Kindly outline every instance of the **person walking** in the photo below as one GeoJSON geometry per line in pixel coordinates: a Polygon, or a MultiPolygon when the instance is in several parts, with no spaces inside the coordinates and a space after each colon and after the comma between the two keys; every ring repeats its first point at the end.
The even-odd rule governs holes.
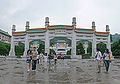
{"type": "Polygon", "coordinates": [[[106,48],[105,51],[103,55],[103,67],[105,67],[105,57],[107,50],[106,52],[106,48]]]}
{"type": "Polygon", "coordinates": [[[64,55],[61,55],[61,59],[64,60],[64,55]]]}
{"type": "Polygon", "coordinates": [[[58,56],[55,54],[54,57],[54,63],[56,66],[58,56]]]}
{"type": "Polygon", "coordinates": [[[37,63],[39,64],[40,55],[37,55],[37,63]]]}
{"type": "Polygon", "coordinates": [[[101,66],[102,56],[101,52],[97,47],[96,57],[97,63],[97,68],[99,74],[101,71],[101,66]]]}
{"type": "Polygon", "coordinates": [[[27,71],[29,72],[30,71],[31,61],[31,51],[29,49],[27,52],[27,57],[26,55],[27,59],[26,58],[27,65],[27,71]]]}
{"type": "Polygon", "coordinates": [[[42,51],[39,56],[40,56],[40,63],[44,62],[43,61],[43,57],[44,59],[42,51]]]}
{"type": "Polygon", "coordinates": [[[34,47],[32,53],[32,70],[36,70],[36,65],[38,52],[36,51],[36,47],[34,47]]]}
{"type": "Polygon", "coordinates": [[[45,69],[47,70],[47,59],[48,61],[47,52],[44,56],[44,63],[43,64],[45,69]]]}
{"type": "Polygon", "coordinates": [[[106,73],[108,73],[109,67],[111,60],[111,55],[108,49],[106,49],[104,56],[103,56],[106,69],[106,73]]]}
{"type": "Polygon", "coordinates": [[[51,61],[52,57],[50,53],[48,54],[49,64],[51,64],[51,61]]]}

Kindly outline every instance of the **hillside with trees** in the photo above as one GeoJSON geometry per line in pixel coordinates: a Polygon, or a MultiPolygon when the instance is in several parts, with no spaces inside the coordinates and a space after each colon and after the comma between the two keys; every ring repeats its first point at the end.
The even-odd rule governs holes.
{"type": "Polygon", "coordinates": [[[118,58],[119,57],[120,59],[120,40],[118,41],[113,43],[111,47],[113,56],[117,57],[118,58]]]}
{"type": "Polygon", "coordinates": [[[112,35],[112,43],[117,42],[119,39],[120,41],[120,34],[116,33],[117,34],[112,35]]]}

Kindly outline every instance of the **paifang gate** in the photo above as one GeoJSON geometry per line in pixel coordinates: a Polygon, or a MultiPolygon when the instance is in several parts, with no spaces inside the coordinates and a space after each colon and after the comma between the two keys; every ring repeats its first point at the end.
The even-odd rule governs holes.
{"type": "MultiPolygon", "coordinates": [[[[100,32],[96,31],[96,28],[94,20],[92,23],[92,27],[88,29],[86,28],[77,28],[76,25],[76,19],[74,16],[72,19],[72,25],[50,25],[49,22],[49,17],[46,17],[45,20],[45,28],[30,28],[29,21],[26,22],[25,31],[16,31],[16,27],[14,24],[12,27],[12,31],[11,48],[9,54],[9,56],[15,56],[15,45],[17,45],[19,41],[20,42],[21,42],[25,44],[25,49],[23,57],[25,57],[27,53],[27,51],[29,48],[29,43],[34,40],[40,40],[44,42],[45,44],[45,53],[49,53],[49,51],[51,48],[50,44],[50,40],[56,38],[66,38],[70,40],[71,40],[71,46],[66,47],[70,49],[71,49],[71,58],[76,58],[76,45],[77,41],[83,40],[87,40],[92,43],[92,57],[94,57],[96,53],[96,45],[101,42],[103,42],[110,51],[111,53],[110,32],[109,25],[106,25],[106,31],[104,32],[100,32]]],[[[51,47],[55,49],[57,47],[55,46],[51,47]]],[[[64,40],[57,40],[62,42],[64,40]]],[[[64,44],[63,46],[65,46],[64,44]]]]}

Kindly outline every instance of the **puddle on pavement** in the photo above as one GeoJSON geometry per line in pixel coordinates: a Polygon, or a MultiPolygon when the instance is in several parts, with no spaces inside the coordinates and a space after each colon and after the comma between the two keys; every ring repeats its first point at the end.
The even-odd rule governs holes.
{"type": "Polygon", "coordinates": [[[4,71],[8,69],[9,68],[0,68],[0,71],[4,71]]]}
{"type": "Polygon", "coordinates": [[[71,82],[67,81],[49,81],[49,84],[71,84],[71,82]]]}
{"type": "Polygon", "coordinates": [[[93,82],[93,78],[88,78],[90,77],[86,78],[79,78],[77,81],[77,83],[88,83],[93,82]]]}
{"type": "Polygon", "coordinates": [[[114,79],[120,80],[120,76],[112,76],[113,80],[114,79]]]}
{"type": "Polygon", "coordinates": [[[89,67],[92,67],[92,65],[89,65],[89,67]]]}
{"type": "Polygon", "coordinates": [[[22,68],[23,67],[15,66],[14,69],[18,68],[22,68]]]}
{"type": "Polygon", "coordinates": [[[14,74],[18,74],[23,75],[25,73],[23,72],[14,72],[14,74]]]}
{"type": "Polygon", "coordinates": [[[76,67],[76,71],[79,72],[84,72],[80,67],[76,67]]]}
{"type": "Polygon", "coordinates": [[[5,73],[1,75],[8,75],[10,73],[8,72],[5,73]]]}
{"type": "Polygon", "coordinates": [[[8,64],[0,64],[0,66],[3,66],[8,64]]]}
{"type": "Polygon", "coordinates": [[[49,77],[51,78],[49,79],[58,80],[64,81],[69,80],[69,75],[67,73],[63,72],[55,74],[49,77]]]}
{"type": "Polygon", "coordinates": [[[0,68],[0,70],[4,70],[6,69],[0,68]]]}

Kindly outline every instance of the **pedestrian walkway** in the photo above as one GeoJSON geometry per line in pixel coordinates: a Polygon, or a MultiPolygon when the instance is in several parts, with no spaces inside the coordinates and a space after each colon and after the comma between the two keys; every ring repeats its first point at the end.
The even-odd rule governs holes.
{"type": "Polygon", "coordinates": [[[108,74],[104,73],[106,68],[102,67],[102,73],[96,73],[96,62],[93,60],[83,60],[71,59],[67,59],[63,60],[59,59],[58,60],[56,65],[55,66],[53,60],[51,64],[48,63],[47,66],[47,68],[45,68],[43,63],[37,64],[37,69],[38,70],[34,71],[27,72],[27,68],[25,60],[18,59],[14,60],[7,59],[2,61],[2,59],[0,59],[0,84],[120,84],[120,60],[113,60],[111,65],[110,66],[110,71],[108,74]]]}

